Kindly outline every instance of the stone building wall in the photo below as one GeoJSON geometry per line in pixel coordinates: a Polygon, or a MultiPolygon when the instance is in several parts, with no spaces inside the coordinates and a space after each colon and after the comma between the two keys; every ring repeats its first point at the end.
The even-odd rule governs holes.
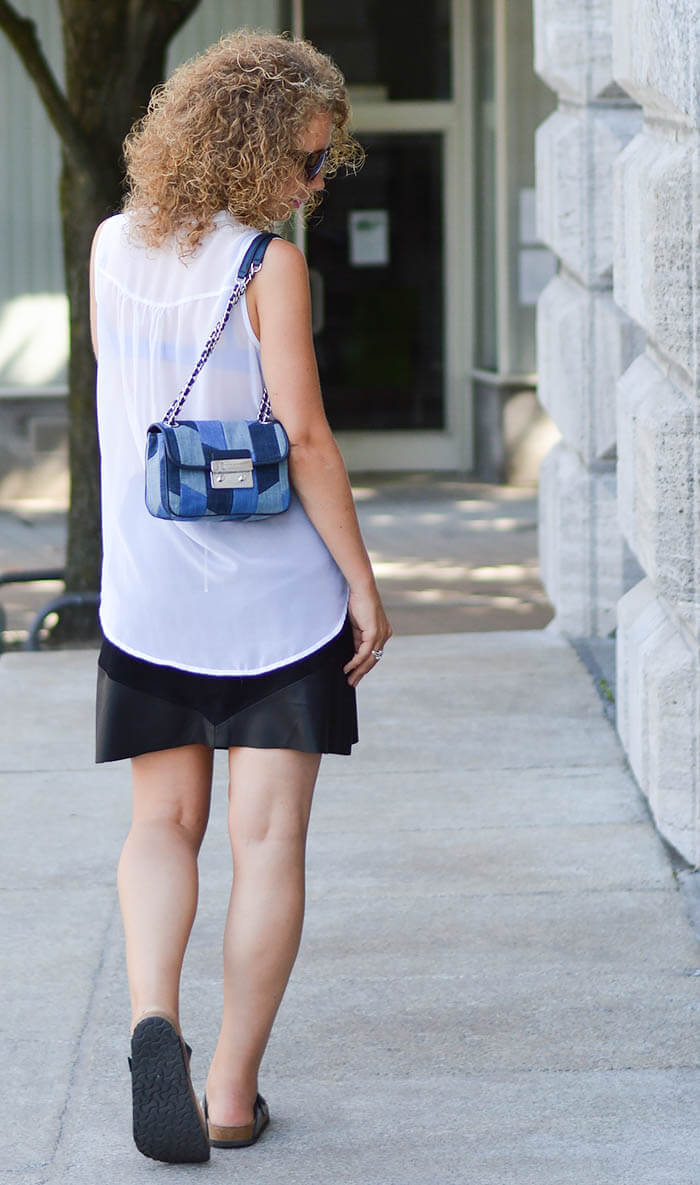
{"type": "Polygon", "coordinates": [[[619,730],[633,769],[663,833],[692,864],[700,863],[700,773],[698,769],[700,608],[698,574],[699,340],[698,265],[700,221],[700,15],[696,0],[615,0],[613,7],[613,67],[618,82],[643,107],[643,127],[615,163],[614,291],[616,302],[645,330],[646,347],[618,382],[618,513],[622,529],[644,570],[645,578],[621,600],[618,610],[618,680],[619,730]]]}
{"type": "Polygon", "coordinates": [[[541,297],[538,320],[540,396],[564,436],[544,461],[541,479],[541,562],[543,577],[561,628],[572,636],[602,636],[617,629],[618,728],[632,767],[662,832],[691,863],[700,861],[700,826],[698,782],[699,614],[697,567],[698,358],[699,44],[700,17],[695,0],[535,0],[535,69],[559,94],[559,110],[537,130],[537,162],[540,235],[558,254],[561,268],[541,297]]]}
{"type": "Polygon", "coordinates": [[[617,600],[641,575],[617,522],[615,386],[618,378],[643,347],[643,333],[613,301],[613,164],[641,127],[641,110],[613,80],[611,0],[535,0],[535,70],[558,94],[558,108],[538,130],[536,144],[538,235],[559,256],[559,270],[540,298],[538,312],[539,397],[562,433],[562,439],[544,461],[540,476],[540,561],[542,576],[561,628],[573,637],[606,636],[615,628],[617,600]]]}

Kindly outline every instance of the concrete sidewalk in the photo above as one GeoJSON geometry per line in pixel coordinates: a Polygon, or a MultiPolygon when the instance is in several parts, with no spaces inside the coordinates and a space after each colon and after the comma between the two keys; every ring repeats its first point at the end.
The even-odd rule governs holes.
{"type": "MultiPolygon", "coordinates": [[[[402,635],[543,628],[553,615],[539,578],[537,554],[537,496],[533,489],[475,483],[436,474],[415,473],[398,475],[354,475],[353,484],[360,520],[385,602],[396,632],[402,635]]],[[[62,567],[65,550],[66,512],[48,504],[17,503],[0,507],[0,575],[11,570],[62,567]]],[[[39,609],[64,590],[61,583],[10,584],[0,589],[0,602],[6,618],[5,646],[19,646],[39,609]]]]}
{"type": "MultiPolygon", "coordinates": [[[[16,653],[0,658],[5,972],[2,985],[4,1115],[0,1181],[36,1185],[124,1185],[167,1177],[169,1182],[246,1180],[247,1185],[696,1185],[699,1181],[698,951],[672,871],[587,674],[566,642],[550,631],[396,637],[380,667],[361,685],[361,743],[353,759],[324,759],[310,835],[308,916],[302,950],[264,1062],[261,1081],[274,1121],[257,1147],[237,1152],[214,1150],[208,1167],[162,1167],[140,1157],[131,1143],[127,1049],[128,1007],[113,875],[129,812],[128,768],[92,766],[93,651],[16,653]]],[[[182,1011],[197,1090],[202,1087],[217,1028],[220,987],[220,938],[229,890],[223,768],[219,763],[212,821],[202,855],[200,909],[184,973],[182,1011]]]]}

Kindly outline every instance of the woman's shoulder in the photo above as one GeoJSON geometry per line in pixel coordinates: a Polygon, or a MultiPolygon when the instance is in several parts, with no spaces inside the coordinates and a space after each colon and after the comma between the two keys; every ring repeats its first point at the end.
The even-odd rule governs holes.
{"type": "Polygon", "coordinates": [[[280,237],[275,237],[269,244],[266,250],[264,260],[265,265],[261,270],[258,280],[263,280],[262,288],[269,284],[290,283],[308,283],[308,268],[305,256],[301,249],[291,242],[280,237]]]}
{"type": "Polygon", "coordinates": [[[93,240],[93,255],[97,270],[109,275],[115,272],[120,275],[125,268],[137,267],[144,257],[153,258],[163,254],[162,249],[155,249],[144,244],[139,237],[133,218],[126,212],[113,214],[98,225],[93,240]]]}
{"type": "Polygon", "coordinates": [[[125,217],[123,213],[118,213],[107,218],[98,225],[93,236],[93,251],[103,251],[111,241],[112,243],[115,237],[123,233],[125,229],[125,217]]]}

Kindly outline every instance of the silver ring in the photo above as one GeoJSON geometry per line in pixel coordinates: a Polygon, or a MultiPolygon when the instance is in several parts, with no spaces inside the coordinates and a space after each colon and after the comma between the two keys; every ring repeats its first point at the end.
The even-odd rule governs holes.
{"type": "Polygon", "coordinates": [[[375,650],[370,651],[377,662],[382,657],[384,652],[382,648],[375,650]]]}

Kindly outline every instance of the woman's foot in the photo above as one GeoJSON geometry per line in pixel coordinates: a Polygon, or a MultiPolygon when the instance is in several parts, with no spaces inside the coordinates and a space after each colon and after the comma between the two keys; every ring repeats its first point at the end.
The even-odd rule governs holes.
{"type": "Polygon", "coordinates": [[[229,1080],[216,1077],[214,1071],[214,1063],[212,1063],[208,1078],[204,1096],[207,1102],[210,1119],[212,1115],[216,1124],[235,1127],[253,1124],[255,1104],[258,1094],[256,1081],[248,1088],[235,1085],[229,1080]]]}
{"type": "Polygon", "coordinates": [[[212,1123],[209,1117],[207,1097],[205,1093],[203,1103],[205,1120],[209,1139],[211,1145],[218,1148],[237,1148],[250,1146],[256,1142],[269,1123],[270,1118],[267,1103],[261,1095],[257,1094],[252,1110],[254,1115],[251,1120],[243,1124],[229,1125],[223,1125],[212,1123]]]}
{"type": "Polygon", "coordinates": [[[136,1146],[144,1156],[169,1163],[200,1163],[210,1159],[210,1151],[205,1122],[192,1088],[189,1070],[189,1050],[180,1035],[174,1019],[165,1015],[149,1014],[138,1021],[132,1033],[130,1066],[132,1077],[133,1133],[136,1146]]]}

